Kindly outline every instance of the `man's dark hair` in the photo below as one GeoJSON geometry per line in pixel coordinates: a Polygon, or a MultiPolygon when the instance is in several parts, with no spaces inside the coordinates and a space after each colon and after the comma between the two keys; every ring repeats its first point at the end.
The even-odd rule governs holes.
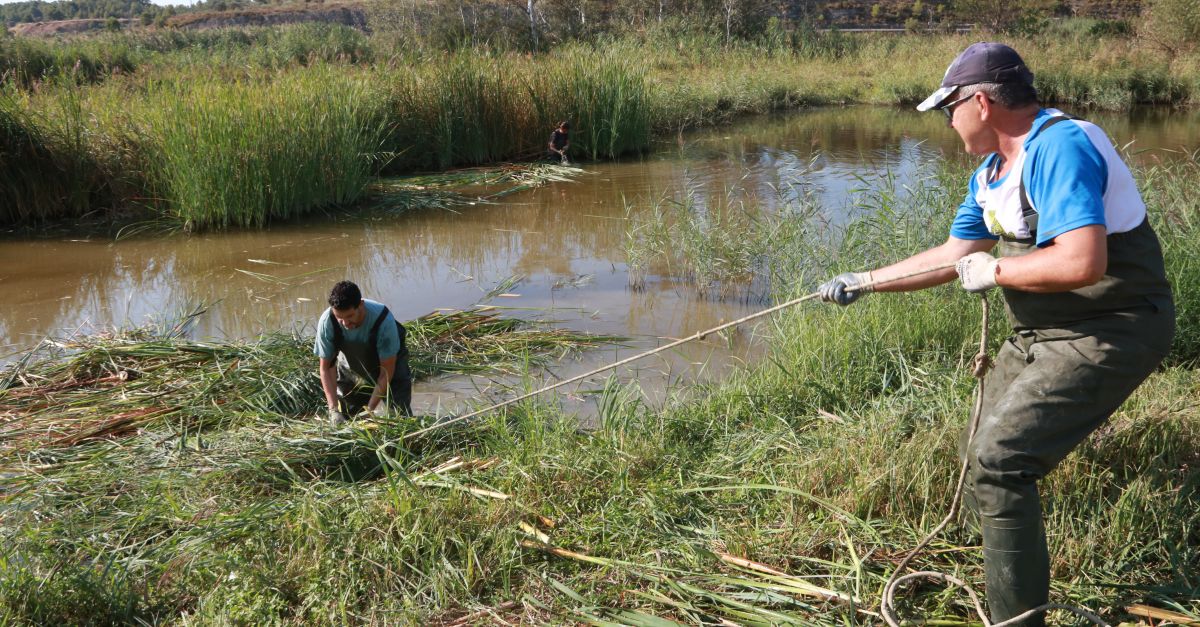
{"type": "Polygon", "coordinates": [[[993,101],[1008,109],[1015,109],[1038,103],[1037,90],[1030,84],[1015,82],[1006,82],[1004,83],[979,83],[965,86],[959,89],[957,97],[964,97],[979,92],[983,92],[993,101]]]}
{"type": "Polygon", "coordinates": [[[558,126],[559,128],[568,129],[570,128],[570,125],[568,121],[565,120],[560,122],[558,126]]]}
{"type": "Polygon", "coordinates": [[[350,281],[339,281],[331,290],[328,301],[329,305],[335,309],[340,310],[344,310],[357,307],[362,301],[362,295],[358,286],[354,283],[350,281]]]}

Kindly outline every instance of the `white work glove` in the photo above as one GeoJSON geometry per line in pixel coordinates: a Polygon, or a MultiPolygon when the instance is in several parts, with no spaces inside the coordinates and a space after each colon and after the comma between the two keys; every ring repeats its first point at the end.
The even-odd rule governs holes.
{"type": "Polygon", "coordinates": [[[844,273],[838,275],[818,288],[821,300],[825,302],[834,302],[843,306],[847,305],[855,301],[867,292],[874,291],[871,287],[847,291],[847,288],[858,287],[871,282],[871,273],[866,271],[861,273],[844,273]]]}
{"type": "Polygon", "coordinates": [[[963,289],[973,293],[978,293],[986,291],[997,286],[995,275],[998,263],[998,259],[985,252],[976,252],[959,259],[955,267],[960,279],[963,289]]]}
{"type": "Polygon", "coordinates": [[[345,413],[337,409],[330,409],[328,412],[328,420],[331,426],[335,427],[339,427],[346,423],[348,418],[345,413]]]}
{"type": "Polygon", "coordinates": [[[364,407],[361,411],[359,416],[364,419],[385,419],[391,417],[394,413],[392,409],[388,406],[386,402],[380,402],[374,410],[364,407]]]}

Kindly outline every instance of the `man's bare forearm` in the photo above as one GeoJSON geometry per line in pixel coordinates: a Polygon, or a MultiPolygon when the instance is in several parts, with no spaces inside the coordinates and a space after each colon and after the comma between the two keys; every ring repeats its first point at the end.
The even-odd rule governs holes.
{"type": "Polygon", "coordinates": [[[871,278],[875,284],[874,291],[889,292],[914,291],[946,283],[956,278],[956,271],[951,268],[894,281],[888,279],[943,264],[953,263],[962,257],[974,252],[990,250],[995,244],[995,240],[964,240],[952,238],[945,243],[912,256],[899,262],[872,271],[871,278]]]}
{"type": "Polygon", "coordinates": [[[319,370],[322,387],[327,403],[327,409],[338,409],[337,382],[337,373],[336,364],[328,368],[323,363],[319,370]]]}
{"type": "Polygon", "coordinates": [[[396,357],[385,359],[380,361],[380,372],[378,376],[371,396],[366,407],[370,411],[374,411],[382,399],[387,395],[390,390],[390,383],[395,369],[396,361],[396,357]]]}

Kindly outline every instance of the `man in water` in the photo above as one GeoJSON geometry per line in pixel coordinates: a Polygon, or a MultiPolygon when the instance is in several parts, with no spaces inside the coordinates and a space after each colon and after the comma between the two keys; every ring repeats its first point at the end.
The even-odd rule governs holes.
{"type": "Polygon", "coordinates": [[[314,351],[319,358],[319,372],[331,424],[338,426],[363,409],[374,413],[380,405],[411,415],[411,377],[405,340],[405,331],[383,304],[363,298],[357,285],[349,281],[341,281],[333,287],[328,299],[329,307],[318,320],[314,351]]]}
{"type": "Polygon", "coordinates": [[[569,135],[569,123],[565,120],[560,122],[552,134],[548,144],[550,152],[550,158],[554,159],[556,155],[564,166],[569,163],[566,154],[570,144],[569,135]]]}
{"type": "MultiPolygon", "coordinates": [[[[987,379],[978,429],[968,448],[965,432],[962,449],[969,465],[966,501],[979,516],[988,600],[993,622],[1009,620],[1049,600],[1049,560],[1037,483],[1120,406],[1168,354],[1174,332],[1174,306],[1159,242],[1146,217],[1145,206],[1129,170],[1100,127],[1039,105],[1030,70],[1015,50],[1000,43],[977,43],[967,48],[950,64],[939,88],[916,108],[921,111],[940,110],[961,138],[968,153],[984,158],[971,178],[945,243],[892,265],[867,272],[841,274],[820,287],[821,299],[846,306],[871,290],[848,290],[875,281],[874,291],[911,291],[945,283],[957,277],[964,289],[975,293],[1001,286],[1014,334],[1002,345],[987,379]],[[888,282],[891,278],[957,260],[956,268],[888,282]],[[999,241],[1001,258],[989,254],[999,241]]],[[[1045,624],[1042,613],[1021,622],[1027,626],[1045,624]]]]}

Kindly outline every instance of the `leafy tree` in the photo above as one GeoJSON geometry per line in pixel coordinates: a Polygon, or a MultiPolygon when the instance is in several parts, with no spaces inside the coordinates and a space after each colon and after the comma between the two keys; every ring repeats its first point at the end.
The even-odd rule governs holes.
{"type": "Polygon", "coordinates": [[[1183,53],[1194,50],[1200,41],[1200,0],[1152,0],[1143,13],[1143,17],[1138,27],[1138,36],[1162,49],[1173,58],[1183,53]]]}
{"type": "Polygon", "coordinates": [[[53,2],[36,0],[34,1],[0,4],[0,22],[10,26],[17,23],[50,20],[75,19],[138,18],[142,13],[149,12],[156,15],[161,10],[148,0],[68,0],[53,2]]]}
{"type": "Polygon", "coordinates": [[[992,0],[953,0],[952,5],[953,17],[959,21],[976,24],[985,30],[995,32],[1008,32],[1030,30],[1047,17],[1053,15],[1059,5],[1058,0],[1011,0],[1000,5],[992,0]]]}

